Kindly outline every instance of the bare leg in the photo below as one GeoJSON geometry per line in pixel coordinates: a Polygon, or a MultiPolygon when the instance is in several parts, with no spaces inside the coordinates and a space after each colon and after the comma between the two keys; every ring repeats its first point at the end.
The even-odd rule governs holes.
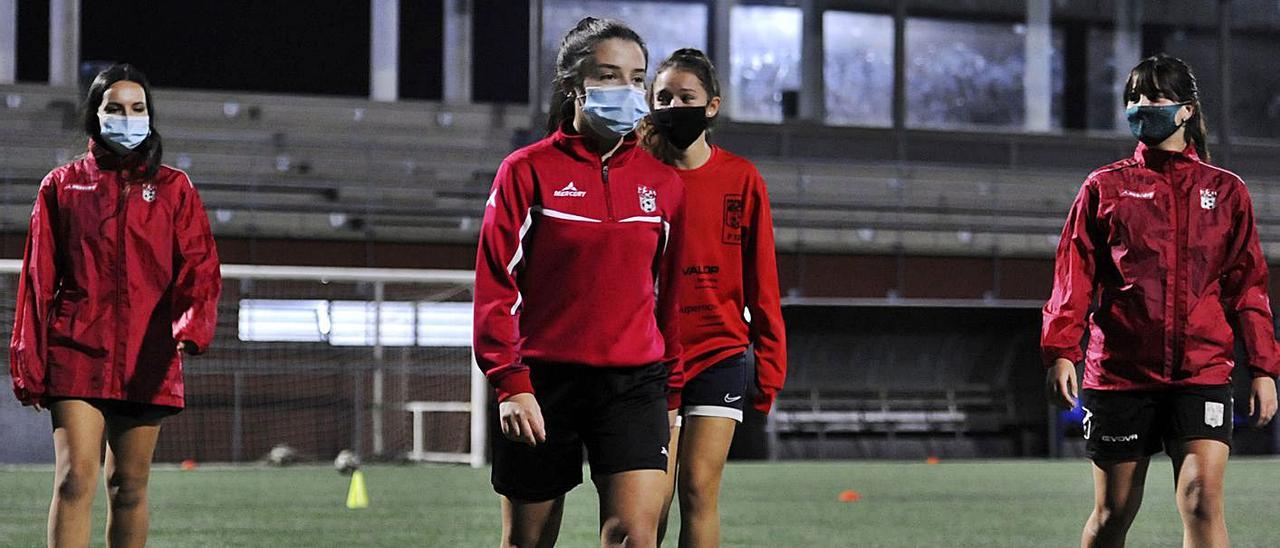
{"type": "Polygon", "coordinates": [[[670,434],[667,475],[667,489],[658,526],[657,540],[660,546],[663,541],[667,530],[670,508],[676,491],[676,475],[680,444],[680,437],[682,428],[673,421],[670,434]]]}
{"type": "Polygon", "coordinates": [[[549,548],[554,546],[557,540],[564,508],[564,496],[549,501],[529,502],[515,500],[501,495],[502,531],[501,548],[549,548]]]}
{"type": "Polygon", "coordinates": [[[1174,466],[1177,506],[1184,525],[1183,547],[1209,548],[1230,546],[1223,509],[1224,495],[1223,485],[1225,469],[1229,454],[1229,446],[1217,440],[1200,439],[1186,442],[1183,447],[1184,454],[1174,459],[1174,466]]]}
{"type": "Polygon", "coordinates": [[[633,470],[619,473],[593,476],[600,498],[601,534],[601,547],[653,548],[657,546],[657,528],[666,492],[668,479],[665,470],[633,470]]]}
{"type": "Polygon", "coordinates": [[[151,464],[160,429],[160,420],[143,421],[117,416],[108,416],[106,420],[108,448],[105,467],[108,499],[107,546],[111,548],[140,548],[145,546],[149,528],[148,487],[151,464]]]}
{"type": "Polygon", "coordinates": [[[86,402],[78,400],[60,400],[50,404],[56,458],[54,487],[48,519],[48,544],[50,548],[87,547],[90,541],[92,517],[92,504],[101,463],[104,420],[102,413],[86,402]]]}
{"type": "Polygon", "coordinates": [[[717,547],[720,543],[720,518],[718,510],[718,500],[723,471],[737,423],[732,419],[720,417],[692,416],[687,418],[686,434],[690,439],[685,441],[679,471],[679,490],[681,514],[680,548],[717,547]]]}
{"type": "Polygon", "coordinates": [[[1140,507],[1149,461],[1149,457],[1136,460],[1100,462],[1094,462],[1095,506],[1084,528],[1081,543],[1082,548],[1098,548],[1124,547],[1126,534],[1140,507]]]}

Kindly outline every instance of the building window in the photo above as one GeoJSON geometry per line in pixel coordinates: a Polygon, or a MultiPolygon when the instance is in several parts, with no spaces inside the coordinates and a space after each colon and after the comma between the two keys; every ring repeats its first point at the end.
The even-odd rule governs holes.
{"type": "Polygon", "coordinates": [[[691,47],[706,51],[708,10],[706,5],[665,2],[610,0],[545,0],[542,15],[542,43],[540,79],[544,95],[550,92],[555,60],[562,39],[581,19],[588,16],[619,20],[637,32],[646,43],[649,54],[649,82],[653,76],[653,69],[677,49],[691,47]]]}
{"type": "Polygon", "coordinates": [[[385,346],[468,347],[472,344],[472,302],[422,302],[388,301],[381,303],[381,311],[376,302],[340,300],[245,299],[239,302],[238,329],[239,340],[247,342],[325,342],[334,346],[374,346],[379,340],[385,346]]]}
{"type": "Polygon", "coordinates": [[[848,12],[828,11],[823,14],[824,68],[826,122],[833,125],[892,126],[894,71],[894,25],[892,16],[848,12]]]}
{"type": "Polygon", "coordinates": [[[730,85],[726,93],[731,117],[736,120],[764,122],[779,122],[783,120],[782,99],[784,91],[798,90],[801,82],[800,74],[802,11],[797,8],[762,6],[735,6],[731,11],[730,32],[730,85]]]}
{"type": "MultiPolygon", "coordinates": [[[[964,22],[917,18],[910,18],[906,25],[907,84],[907,124],[914,127],[939,128],[975,126],[993,126],[1016,130],[1023,128],[1025,117],[1024,78],[1026,25],[1009,23],[964,22]]],[[[1056,29],[1051,40],[1053,44],[1051,94],[1041,100],[1053,102],[1050,125],[1061,128],[1063,77],[1062,35],[1056,29]]]]}

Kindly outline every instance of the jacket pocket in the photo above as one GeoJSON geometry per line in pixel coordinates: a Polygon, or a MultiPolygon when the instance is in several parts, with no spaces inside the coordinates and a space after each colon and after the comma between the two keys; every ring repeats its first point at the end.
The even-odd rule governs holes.
{"type": "Polygon", "coordinates": [[[95,323],[91,317],[86,317],[90,311],[91,305],[79,294],[62,294],[56,299],[52,309],[48,332],[48,358],[51,363],[67,363],[75,360],[74,355],[78,354],[94,358],[105,358],[107,354],[105,347],[101,342],[100,337],[92,328],[95,323]]]}

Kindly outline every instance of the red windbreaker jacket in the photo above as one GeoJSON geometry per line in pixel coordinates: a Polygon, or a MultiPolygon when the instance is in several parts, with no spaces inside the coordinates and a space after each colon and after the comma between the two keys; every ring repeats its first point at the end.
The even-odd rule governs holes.
{"type": "Polygon", "coordinates": [[[1229,322],[1236,324],[1245,344],[1253,376],[1276,376],[1280,371],[1269,298],[1267,265],[1261,250],[1250,195],[1238,176],[1200,161],[1193,146],[1178,154],[1139,145],[1133,157],[1096,170],[1086,179],[1071,210],[1058,247],[1052,296],[1043,310],[1042,348],[1046,365],[1061,357],[1078,363],[1082,357],[1080,346],[1088,312],[1096,297],[1098,307],[1089,317],[1090,334],[1083,387],[1096,389],[1140,390],[1189,385],[1227,384],[1234,364],[1234,338],[1229,322]]]}
{"type": "Polygon", "coordinates": [[[786,377],[786,338],[781,310],[772,218],[765,181],[750,162],[718,147],[712,147],[712,155],[706,164],[696,169],[677,171],[685,184],[686,208],[683,252],[680,258],[681,282],[678,288],[686,381],[714,364],[744,351],[750,342],[755,346],[757,399],[752,403],[759,411],[768,412],[786,377]],[[749,310],[750,320],[744,318],[744,310],[749,310]]]}
{"type": "Polygon", "coordinates": [[[213,340],[221,282],[217,252],[201,200],[185,173],[163,165],[151,181],[132,178],[133,172],[107,151],[94,147],[83,158],[52,171],[41,183],[33,210],[19,285],[14,329],[10,345],[10,364],[15,394],[25,404],[41,403],[47,397],[97,398],[184,407],[182,358],[176,350],[177,341],[191,341],[203,352],[213,340]]]}
{"type": "Polygon", "coordinates": [[[634,367],[663,362],[669,369],[669,407],[677,406],[682,383],[675,284],[679,281],[675,258],[679,256],[683,206],[683,186],[676,172],[637,147],[635,137],[630,135],[605,163],[587,148],[581,137],[562,130],[509,156],[499,168],[486,207],[480,233],[475,283],[474,346],[477,363],[503,400],[519,393],[532,392],[527,361],[562,363],[604,367],[634,367]]]}

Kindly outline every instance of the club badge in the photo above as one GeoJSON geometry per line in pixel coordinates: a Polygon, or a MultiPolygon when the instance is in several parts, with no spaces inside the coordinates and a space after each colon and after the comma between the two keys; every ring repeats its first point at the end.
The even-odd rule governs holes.
{"type": "Polygon", "coordinates": [[[638,187],[639,201],[641,209],[644,213],[651,213],[657,210],[656,191],[647,187],[642,186],[638,187]]]}
{"type": "Polygon", "coordinates": [[[1216,206],[1217,194],[1218,194],[1216,190],[1204,189],[1200,189],[1201,207],[1206,210],[1213,210],[1216,206]]]}
{"type": "Polygon", "coordinates": [[[1205,425],[1212,427],[1219,427],[1224,424],[1225,404],[1218,402],[1205,402],[1205,425]]]}

